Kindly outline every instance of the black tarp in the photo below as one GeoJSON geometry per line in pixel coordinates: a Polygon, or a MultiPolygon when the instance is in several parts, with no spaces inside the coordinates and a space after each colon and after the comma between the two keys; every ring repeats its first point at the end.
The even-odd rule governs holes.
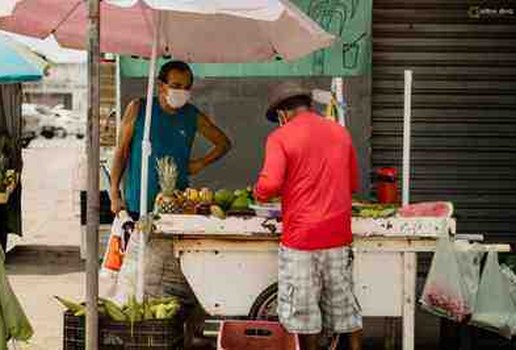
{"type": "MultiPolygon", "coordinates": [[[[0,85],[0,141],[1,151],[8,159],[9,165],[21,173],[22,165],[21,141],[22,119],[21,113],[22,97],[22,91],[21,84],[8,84],[4,85],[0,85]]],[[[11,195],[8,203],[4,205],[0,205],[0,235],[4,235],[8,233],[13,233],[21,235],[22,231],[21,204],[21,185],[19,185],[11,195]]]]}

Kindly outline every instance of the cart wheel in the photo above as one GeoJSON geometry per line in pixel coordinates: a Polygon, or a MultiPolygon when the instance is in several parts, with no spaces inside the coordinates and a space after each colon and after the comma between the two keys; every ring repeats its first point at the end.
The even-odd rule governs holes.
{"type": "Polygon", "coordinates": [[[67,136],[67,132],[65,128],[60,127],[55,129],[55,135],[59,138],[66,138],[67,136]]]}
{"type": "MultiPolygon", "coordinates": [[[[249,319],[262,320],[278,321],[277,308],[277,301],[278,285],[279,284],[275,283],[266,289],[257,297],[250,310],[249,315],[249,319]]],[[[321,337],[320,342],[320,347],[324,349],[328,349],[332,341],[331,335],[321,337]]],[[[346,349],[344,342],[340,339],[337,349],[346,349]]]]}
{"type": "Polygon", "coordinates": [[[257,297],[250,310],[249,315],[250,319],[259,319],[276,320],[278,319],[277,312],[277,300],[278,286],[276,282],[266,289],[257,297]]]}

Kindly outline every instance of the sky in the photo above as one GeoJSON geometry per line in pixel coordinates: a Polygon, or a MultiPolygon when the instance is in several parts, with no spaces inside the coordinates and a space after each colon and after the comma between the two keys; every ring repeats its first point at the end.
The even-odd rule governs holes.
{"type": "Polygon", "coordinates": [[[81,51],[62,48],[53,37],[49,37],[43,40],[1,31],[0,34],[4,34],[26,45],[38,53],[44,56],[52,62],[57,63],[85,63],[87,59],[86,51],[81,51]]]}

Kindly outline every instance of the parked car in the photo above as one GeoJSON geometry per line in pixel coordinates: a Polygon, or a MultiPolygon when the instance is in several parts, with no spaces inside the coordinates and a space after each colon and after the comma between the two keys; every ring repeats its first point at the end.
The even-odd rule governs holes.
{"type": "Polygon", "coordinates": [[[86,118],[78,113],[74,111],[66,109],[62,105],[58,105],[52,108],[43,105],[24,103],[22,106],[22,114],[27,125],[27,130],[26,139],[31,141],[34,138],[40,135],[48,139],[56,137],[64,138],[69,135],[73,135],[79,139],[84,138],[86,131],[86,118]]]}
{"type": "Polygon", "coordinates": [[[22,112],[23,116],[37,116],[39,120],[38,129],[37,135],[40,135],[46,138],[53,138],[56,132],[55,117],[52,112],[50,108],[44,105],[36,104],[24,103],[22,106],[22,112]]]}
{"type": "Polygon", "coordinates": [[[84,138],[86,130],[86,118],[74,111],[66,109],[61,105],[58,105],[51,110],[55,117],[54,123],[56,130],[56,136],[61,137],[65,137],[68,135],[73,135],[77,138],[80,139],[84,138]]]}
{"type": "Polygon", "coordinates": [[[31,113],[31,110],[24,106],[24,109],[22,106],[22,133],[21,137],[22,147],[25,148],[36,138],[40,135],[40,121],[41,119],[38,113],[31,113]]]}

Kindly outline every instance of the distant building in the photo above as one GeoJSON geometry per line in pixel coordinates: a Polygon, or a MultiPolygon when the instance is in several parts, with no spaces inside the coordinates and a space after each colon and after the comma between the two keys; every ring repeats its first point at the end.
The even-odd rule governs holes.
{"type": "Polygon", "coordinates": [[[80,63],[61,63],[53,64],[47,76],[41,82],[26,84],[24,88],[24,101],[26,102],[47,105],[51,107],[61,104],[67,109],[73,110],[83,115],[87,114],[87,68],[86,63],[78,62],[80,63]]]}

